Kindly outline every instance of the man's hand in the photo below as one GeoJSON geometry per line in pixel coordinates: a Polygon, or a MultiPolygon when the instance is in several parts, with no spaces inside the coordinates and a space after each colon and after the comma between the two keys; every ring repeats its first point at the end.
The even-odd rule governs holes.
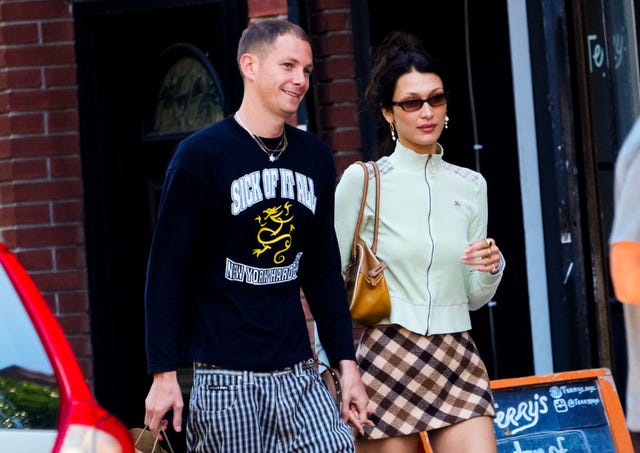
{"type": "Polygon", "coordinates": [[[160,431],[160,425],[166,426],[166,420],[162,419],[169,410],[173,410],[173,427],[176,432],[181,431],[183,403],[182,393],[178,381],[176,371],[170,371],[155,374],[150,390],[145,401],[145,408],[146,410],[144,422],[159,440],[163,440],[160,431]]]}
{"type": "Polygon", "coordinates": [[[341,374],[340,379],[342,391],[342,404],[341,415],[343,420],[356,429],[363,435],[364,431],[363,425],[374,425],[368,418],[368,412],[367,407],[369,399],[363,386],[356,362],[351,360],[342,360],[340,363],[340,370],[341,374]]]}

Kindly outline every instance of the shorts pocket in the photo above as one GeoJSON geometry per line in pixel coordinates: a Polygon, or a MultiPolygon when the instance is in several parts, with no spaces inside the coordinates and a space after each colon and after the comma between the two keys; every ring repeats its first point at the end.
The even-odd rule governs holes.
{"type": "Polygon", "coordinates": [[[195,374],[190,400],[190,410],[195,411],[202,411],[212,413],[218,413],[228,410],[233,407],[246,389],[249,384],[245,383],[242,376],[226,375],[219,375],[209,373],[205,374],[195,374]]]}

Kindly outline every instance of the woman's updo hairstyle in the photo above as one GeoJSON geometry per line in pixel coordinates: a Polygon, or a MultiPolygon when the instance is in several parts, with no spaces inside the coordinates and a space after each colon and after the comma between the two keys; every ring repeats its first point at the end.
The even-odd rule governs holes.
{"type": "Polygon", "coordinates": [[[384,108],[390,110],[393,95],[398,78],[403,75],[414,70],[423,73],[434,73],[440,77],[444,83],[443,71],[438,61],[426,52],[421,43],[416,37],[405,32],[395,31],[386,36],[374,55],[370,81],[365,92],[365,97],[374,109],[384,108]]]}
{"type": "Polygon", "coordinates": [[[438,61],[426,52],[421,43],[416,37],[405,32],[395,31],[387,35],[374,54],[370,80],[365,92],[365,99],[374,113],[378,114],[379,127],[384,130],[383,136],[384,140],[380,145],[382,155],[388,154],[394,150],[394,144],[390,138],[388,131],[388,125],[379,109],[391,110],[394,93],[397,81],[401,76],[414,70],[423,73],[434,73],[440,77],[444,85],[445,81],[443,69],[438,61]]]}

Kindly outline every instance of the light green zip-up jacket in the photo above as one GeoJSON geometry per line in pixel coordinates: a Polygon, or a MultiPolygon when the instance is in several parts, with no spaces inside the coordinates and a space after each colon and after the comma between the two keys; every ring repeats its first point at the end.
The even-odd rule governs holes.
{"type": "MultiPolygon", "coordinates": [[[[390,293],[392,306],[390,318],[381,322],[398,324],[416,333],[429,335],[465,331],[471,328],[469,310],[476,310],[491,300],[501,280],[505,261],[501,258],[500,271],[495,275],[476,271],[469,266],[461,263],[460,259],[468,244],[487,235],[487,204],[486,181],[480,173],[444,162],[442,146],[439,154],[428,155],[418,154],[398,143],[392,154],[379,160],[381,181],[380,217],[377,256],[389,266],[384,271],[390,293]]],[[[343,273],[349,261],[354,230],[360,205],[364,176],[363,168],[354,164],[346,169],[336,189],[335,227],[340,247],[343,273]]],[[[370,168],[368,193],[361,229],[361,236],[367,243],[372,244],[375,200],[375,190],[372,167],[370,168]]]]}

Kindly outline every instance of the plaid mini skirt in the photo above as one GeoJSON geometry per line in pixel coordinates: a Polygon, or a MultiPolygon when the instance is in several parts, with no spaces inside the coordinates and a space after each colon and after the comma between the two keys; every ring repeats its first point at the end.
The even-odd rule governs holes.
{"type": "Polygon", "coordinates": [[[380,439],[411,434],[444,427],[478,416],[495,416],[495,409],[486,368],[471,337],[468,332],[426,336],[414,333],[398,325],[379,325],[367,329],[363,332],[357,354],[360,371],[370,400],[369,408],[375,410],[368,418],[374,422],[374,426],[365,426],[365,434],[356,433],[356,439],[380,439]]]}

